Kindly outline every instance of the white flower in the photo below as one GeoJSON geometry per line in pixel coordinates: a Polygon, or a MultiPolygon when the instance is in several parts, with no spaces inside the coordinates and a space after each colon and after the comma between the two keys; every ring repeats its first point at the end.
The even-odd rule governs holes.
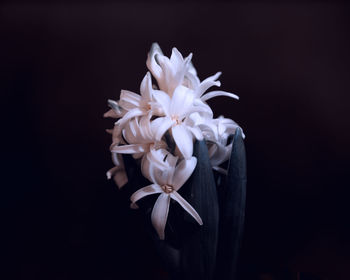
{"type": "Polygon", "coordinates": [[[112,160],[115,165],[114,167],[109,170],[108,170],[106,174],[108,179],[109,179],[113,178],[118,187],[118,188],[122,188],[128,181],[123,160],[121,155],[119,154],[118,156],[116,153],[112,153],[112,160]]]}
{"type": "Polygon", "coordinates": [[[172,53],[170,59],[168,57],[164,56],[158,44],[157,43],[153,43],[146,62],[148,68],[157,81],[159,89],[167,93],[171,96],[173,93],[176,87],[183,84],[185,77],[188,72],[195,73],[194,69],[190,62],[192,57],[192,53],[184,59],[180,52],[175,48],[172,49],[172,53]]]}
{"type": "Polygon", "coordinates": [[[108,117],[115,118],[117,119],[121,117],[126,113],[124,109],[120,107],[118,103],[116,101],[112,100],[108,100],[108,104],[111,109],[104,114],[104,117],[108,117]]]}
{"type": "Polygon", "coordinates": [[[122,90],[120,95],[120,99],[118,103],[119,107],[125,112],[120,119],[116,122],[117,128],[117,132],[118,136],[128,121],[136,117],[143,116],[148,116],[149,118],[153,115],[161,114],[159,107],[157,103],[153,102],[153,94],[154,90],[152,86],[152,81],[151,76],[148,71],[141,83],[140,87],[140,91],[141,95],[127,90],[122,90]]]}
{"type": "MultiPolygon", "coordinates": [[[[232,143],[228,143],[228,139],[230,135],[235,135],[236,129],[240,126],[232,120],[221,116],[216,119],[204,119],[196,118],[197,122],[196,123],[200,128],[202,132],[204,137],[208,143],[208,148],[209,156],[213,169],[214,169],[226,175],[226,170],[222,169],[219,165],[228,160],[231,153],[232,147],[232,143]]],[[[243,138],[245,137],[243,133],[243,138]]]]}
{"type": "Polygon", "coordinates": [[[167,143],[161,140],[156,140],[155,133],[154,134],[155,128],[152,129],[149,118],[146,116],[139,118],[134,118],[127,123],[122,133],[125,140],[128,143],[124,145],[116,144],[112,144],[111,149],[111,153],[116,153],[133,154],[134,158],[140,158],[145,153],[152,149],[167,148],[167,143]]]}
{"type": "Polygon", "coordinates": [[[221,117],[213,120],[213,112],[206,101],[214,97],[223,96],[238,99],[237,95],[224,91],[208,91],[212,86],[220,87],[219,72],[205,79],[201,82],[191,61],[192,53],[185,58],[177,49],[173,48],[170,58],[166,57],[162,52],[158,44],[154,43],[148,55],[146,63],[149,70],[141,82],[139,94],[126,90],[122,90],[118,101],[109,100],[108,103],[111,109],[103,115],[117,119],[113,129],[107,131],[112,134],[112,144],[110,148],[115,166],[106,173],[109,179],[113,177],[119,188],[127,183],[128,179],[126,175],[122,154],[130,154],[137,159],[141,159],[141,172],[152,184],[140,189],[131,196],[132,205],[135,209],[137,200],[152,194],[160,194],[152,210],[152,222],[160,238],[164,240],[164,232],[171,198],[176,201],[201,225],[203,221],[193,207],[180,196],[177,192],[192,174],[197,162],[196,158],[192,156],[194,140],[206,140],[210,159],[213,169],[225,174],[227,172],[219,166],[230,157],[232,145],[228,140],[230,135],[234,134],[238,126],[234,121],[221,117]],[[152,84],[151,72],[158,84],[152,84]]]}
{"type": "Polygon", "coordinates": [[[166,131],[170,128],[171,134],[180,152],[184,158],[191,158],[193,151],[193,136],[197,136],[200,140],[202,138],[199,129],[195,127],[190,127],[186,125],[186,118],[196,110],[193,103],[194,99],[194,96],[191,90],[183,86],[178,86],[175,90],[171,99],[165,92],[159,91],[155,92],[154,95],[155,100],[162,106],[165,116],[157,118],[153,121],[153,125],[157,127],[156,134],[156,139],[160,140],[166,131]]]}
{"type": "Polygon", "coordinates": [[[152,184],[142,188],[135,192],[131,197],[132,203],[136,203],[140,199],[146,196],[154,194],[160,194],[154,205],[151,216],[152,223],[158,234],[160,239],[164,239],[164,232],[167,220],[169,209],[171,199],[177,201],[183,208],[186,211],[201,225],[203,224],[201,218],[192,206],[177,192],[191,175],[196,165],[197,159],[193,157],[187,160],[185,159],[180,161],[179,165],[175,165],[178,159],[170,154],[169,153],[165,161],[150,161],[151,165],[149,169],[152,184]]]}

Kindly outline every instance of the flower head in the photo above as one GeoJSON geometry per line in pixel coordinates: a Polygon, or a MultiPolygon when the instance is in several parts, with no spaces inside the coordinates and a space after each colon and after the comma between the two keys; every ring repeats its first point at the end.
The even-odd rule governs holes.
{"type": "Polygon", "coordinates": [[[213,169],[225,173],[225,171],[219,166],[228,159],[232,145],[228,140],[230,135],[234,133],[238,125],[231,120],[221,117],[214,119],[212,110],[206,102],[213,97],[222,96],[238,99],[237,95],[229,92],[216,90],[207,92],[212,86],[221,87],[219,79],[221,72],[209,77],[201,82],[191,61],[192,53],[185,57],[175,48],[173,48],[170,58],[164,55],[158,44],[154,42],[147,57],[146,64],[149,70],[141,82],[139,94],[126,90],[122,90],[118,101],[109,100],[108,103],[111,109],[103,116],[117,119],[113,129],[107,131],[112,134],[111,150],[114,167],[107,172],[107,177],[114,179],[120,188],[128,182],[121,154],[132,154],[134,158],[140,159],[142,175],[150,181],[150,185],[142,187],[131,196],[132,207],[136,208],[136,202],[146,196],[159,194],[152,211],[151,220],[160,238],[164,240],[164,232],[171,198],[176,201],[201,225],[202,220],[194,208],[186,201],[180,195],[177,191],[181,188],[191,175],[196,166],[197,161],[193,155],[193,145],[195,140],[206,140],[213,169]],[[151,73],[156,81],[153,85],[151,73]]]}

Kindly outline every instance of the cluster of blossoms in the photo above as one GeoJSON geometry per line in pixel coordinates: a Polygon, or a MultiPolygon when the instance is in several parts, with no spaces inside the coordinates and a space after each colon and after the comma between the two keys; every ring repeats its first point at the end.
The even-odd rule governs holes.
{"type": "Polygon", "coordinates": [[[208,99],[218,96],[227,96],[238,100],[236,95],[223,91],[217,91],[205,92],[212,86],[220,87],[220,82],[217,80],[221,73],[219,72],[201,82],[191,62],[192,54],[184,58],[177,49],[173,48],[170,58],[164,56],[158,44],[154,43],[148,55],[146,64],[149,70],[141,82],[139,94],[126,90],[121,90],[120,99],[116,101],[108,100],[111,109],[103,116],[119,119],[115,122],[114,128],[108,131],[112,136],[111,150],[114,167],[107,172],[107,178],[113,178],[120,189],[128,182],[122,157],[122,154],[132,154],[134,158],[140,160],[141,172],[152,184],[142,187],[131,196],[131,207],[137,208],[136,202],[146,196],[154,194],[159,195],[153,208],[151,216],[152,223],[160,238],[164,240],[164,231],[168,215],[170,200],[172,199],[179,203],[198,223],[202,224],[201,218],[196,211],[178,192],[193,172],[198,161],[193,155],[193,145],[195,140],[206,140],[210,159],[213,169],[225,174],[226,170],[219,166],[228,159],[233,145],[227,140],[235,131],[238,126],[233,120],[222,117],[213,118],[213,112],[206,102],[208,99]],[[151,73],[156,81],[153,85],[151,73]]]}

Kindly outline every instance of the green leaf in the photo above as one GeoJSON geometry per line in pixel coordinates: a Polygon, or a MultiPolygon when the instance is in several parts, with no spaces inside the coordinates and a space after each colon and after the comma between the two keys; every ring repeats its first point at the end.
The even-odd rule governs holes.
{"type": "Polygon", "coordinates": [[[216,274],[216,279],[235,279],[240,247],[242,239],[245,214],[246,192],[246,184],[247,180],[246,173],[246,160],[245,149],[241,129],[237,129],[234,137],[232,150],[228,167],[228,173],[226,183],[218,189],[220,200],[220,214],[219,237],[218,252],[216,274]]]}
{"type": "MultiPolygon", "coordinates": [[[[183,243],[181,249],[181,268],[183,275],[183,279],[213,279],[213,275],[215,270],[215,265],[218,237],[219,209],[218,204],[216,186],[211,165],[209,159],[207,147],[205,141],[196,141],[194,148],[194,156],[197,157],[197,165],[188,183],[183,186],[180,190],[181,194],[194,208],[202,218],[203,225],[194,227],[193,231],[189,231],[183,237],[183,243]]],[[[196,224],[193,218],[186,213],[185,216],[185,221],[189,223],[196,224]]]]}

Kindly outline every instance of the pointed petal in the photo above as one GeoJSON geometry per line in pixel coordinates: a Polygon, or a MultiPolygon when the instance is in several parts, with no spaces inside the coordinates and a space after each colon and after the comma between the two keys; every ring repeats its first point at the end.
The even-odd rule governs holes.
{"type": "Polygon", "coordinates": [[[188,72],[195,76],[197,76],[197,72],[192,62],[192,60],[189,64],[188,72]]]}
{"type": "Polygon", "coordinates": [[[159,186],[155,184],[151,184],[153,185],[149,185],[140,189],[131,195],[130,199],[132,203],[136,203],[139,199],[141,199],[146,196],[154,194],[163,192],[162,188],[159,186]]]}
{"type": "Polygon", "coordinates": [[[210,77],[209,77],[203,81],[201,83],[197,89],[196,92],[196,97],[199,97],[203,95],[209,88],[213,86],[218,86],[219,88],[221,84],[220,81],[216,81],[217,79],[221,74],[221,72],[217,72],[216,74],[210,77]]]}
{"type": "Polygon", "coordinates": [[[103,117],[106,118],[120,118],[121,116],[121,114],[117,114],[113,109],[110,109],[110,110],[105,113],[104,113],[103,117]]]}
{"type": "Polygon", "coordinates": [[[150,181],[152,182],[152,179],[150,175],[151,169],[150,171],[151,166],[150,165],[150,161],[148,159],[148,154],[144,154],[144,155],[141,161],[141,169],[142,175],[150,181]]]}
{"type": "Polygon", "coordinates": [[[202,101],[206,101],[214,97],[221,96],[225,96],[230,97],[234,99],[237,99],[238,101],[239,97],[238,96],[232,93],[227,92],[223,91],[214,91],[210,92],[202,96],[201,99],[202,101]]]}
{"type": "Polygon", "coordinates": [[[170,59],[171,63],[173,64],[175,69],[179,69],[184,61],[182,54],[177,50],[178,49],[174,47],[172,50],[172,53],[170,59]]]}
{"type": "Polygon", "coordinates": [[[179,150],[183,156],[187,159],[191,157],[193,153],[193,139],[192,135],[187,129],[185,125],[181,124],[180,125],[176,125],[172,127],[172,134],[175,142],[179,150]]]}
{"type": "Polygon", "coordinates": [[[149,150],[149,144],[130,144],[132,145],[128,145],[114,146],[111,150],[111,152],[128,154],[141,153],[143,153],[149,150]]]}
{"type": "Polygon", "coordinates": [[[173,191],[170,195],[170,197],[179,203],[185,211],[189,213],[198,223],[199,225],[203,225],[202,219],[201,218],[194,208],[178,193],[175,191],[173,191]]]}
{"type": "Polygon", "coordinates": [[[176,167],[174,175],[172,179],[172,182],[170,182],[170,185],[172,185],[176,191],[179,190],[192,174],[195,168],[197,163],[197,159],[195,157],[191,157],[191,158],[187,160],[185,159],[180,162],[176,167]]]}
{"type": "Polygon", "coordinates": [[[119,105],[123,108],[127,110],[130,110],[136,107],[139,107],[141,102],[142,98],[140,95],[130,91],[126,90],[121,90],[119,105]]]}
{"type": "Polygon", "coordinates": [[[141,85],[140,86],[140,90],[141,96],[145,99],[143,100],[150,101],[151,99],[153,90],[152,85],[152,81],[150,72],[147,72],[145,76],[142,81],[141,85]]]}
{"type": "Polygon", "coordinates": [[[162,193],[158,198],[153,208],[151,216],[152,223],[154,227],[157,232],[160,239],[164,240],[165,236],[164,232],[167,220],[169,209],[170,201],[170,197],[168,194],[162,193]]]}
{"type": "Polygon", "coordinates": [[[155,57],[161,68],[161,75],[160,79],[157,79],[157,80],[160,90],[167,92],[170,95],[172,95],[172,90],[176,87],[177,83],[177,82],[174,78],[174,71],[173,66],[168,57],[161,55],[156,55],[155,57]]]}
{"type": "Polygon", "coordinates": [[[164,172],[162,173],[167,175],[162,179],[168,184],[172,185],[172,178],[174,177],[175,169],[176,171],[175,167],[178,160],[178,157],[176,156],[174,156],[170,153],[169,153],[166,158],[166,162],[168,166],[166,172],[164,172]]]}

